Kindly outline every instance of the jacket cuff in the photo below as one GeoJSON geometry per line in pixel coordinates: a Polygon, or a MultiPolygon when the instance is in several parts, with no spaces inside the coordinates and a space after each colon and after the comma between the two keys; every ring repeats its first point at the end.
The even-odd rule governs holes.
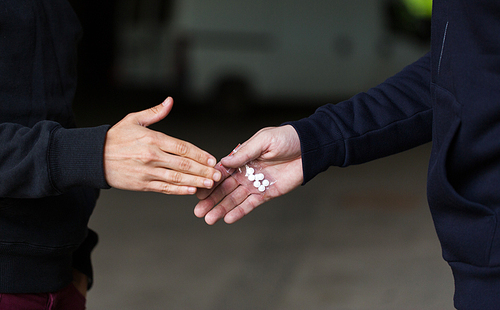
{"type": "Polygon", "coordinates": [[[333,122],[323,119],[328,117],[323,113],[317,112],[309,117],[296,121],[285,123],[294,127],[298,134],[301,145],[301,152],[304,177],[303,186],[318,174],[326,170],[331,166],[343,166],[345,161],[345,145],[344,140],[340,131],[333,122]],[[331,127],[325,128],[326,124],[331,127]]]}
{"type": "Polygon", "coordinates": [[[104,170],[104,145],[109,125],[105,125],[97,127],[72,129],[66,129],[61,127],[57,127],[52,131],[48,154],[49,169],[49,173],[53,187],[62,193],[73,187],[88,187],[104,189],[110,188],[105,179],[104,170]]]}

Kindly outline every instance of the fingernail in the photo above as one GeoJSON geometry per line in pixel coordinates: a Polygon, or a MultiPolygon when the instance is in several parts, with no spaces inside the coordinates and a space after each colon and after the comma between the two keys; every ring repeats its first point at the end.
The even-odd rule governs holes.
{"type": "Polygon", "coordinates": [[[167,105],[167,101],[171,98],[169,97],[165,99],[162,103],[163,106],[166,106],[167,105]]]}
{"type": "Polygon", "coordinates": [[[204,182],[203,182],[206,187],[211,187],[213,183],[212,182],[211,180],[205,179],[204,182]]]}
{"type": "Polygon", "coordinates": [[[219,171],[216,171],[213,176],[214,181],[219,182],[222,176],[222,175],[219,171]]]}
{"type": "Polygon", "coordinates": [[[189,187],[188,189],[188,193],[192,194],[196,193],[197,189],[194,187],[189,187]]]}
{"type": "Polygon", "coordinates": [[[217,161],[213,158],[210,158],[208,161],[208,165],[212,167],[215,166],[216,162],[217,161]]]}

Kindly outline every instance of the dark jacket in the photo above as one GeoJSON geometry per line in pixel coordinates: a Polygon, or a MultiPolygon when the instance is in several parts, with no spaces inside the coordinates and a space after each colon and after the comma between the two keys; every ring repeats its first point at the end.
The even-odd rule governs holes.
{"type": "Polygon", "coordinates": [[[55,291],[67,285],[72,280],[72,268],[76,268],[91,277],[90,252],[97,241],[97,235],[86,228],[98,195],[98,188],[108,188],[103,171],[103,147],[108,126],[76,130],[71,106],[76,86],[76,45],[80,35],[80,24],[67,0],[1,0],[0,5],[0,293],[31,293],[55,291]]]}
{"type": "Polygon", "coordinates": [[[311,117],[292,123],[300,136],[302,151],[305,182],[330,166],[345,166],[361,163],[405,150],[432,140],[433,144],[428,173],[428,200],[445,259],[450,263],[455,280],[455,306],[459,309],[498,309],[500,302],[500,55],[500,2],[492,0],[467,1],[451,0],[434,0],[432,23],[431,52],[380,85],[339,104],[322,106],[311,117]]]}

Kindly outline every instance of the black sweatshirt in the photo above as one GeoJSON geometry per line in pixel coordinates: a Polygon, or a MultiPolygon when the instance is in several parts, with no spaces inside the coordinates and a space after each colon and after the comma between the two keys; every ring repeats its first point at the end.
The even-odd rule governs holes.
{"type": "Polygon", "coordinates": [[[431,52],[383,83],[342,103],[321,107],[311,117],[292,123],[300,135],[305,183],[330,166],[345,166],[361,163],[405,150],[432,140],[433,144],[428,173],[428,200],[445,258],[451,267],[455,281],[455,308],[460,309],[500,309],[500,2],[495,0],[464,1],[460,0],[433,0],[431,52]]]}
{"type": "Polygon", "coordinates": [[[90,252],[97,242],[97,235],[86,227],[96,202],[100,188],[108,188],[103,172],[103,149],[108,126],[75,129],[71,106],[76,86],[76,50],[81,31],[80,25],[69,3],[65,0],[1,0],[0,5],[0,293],[33,293],[56,291],[72,281],[72,269],[76,268],[92,278],[90,252]]]}

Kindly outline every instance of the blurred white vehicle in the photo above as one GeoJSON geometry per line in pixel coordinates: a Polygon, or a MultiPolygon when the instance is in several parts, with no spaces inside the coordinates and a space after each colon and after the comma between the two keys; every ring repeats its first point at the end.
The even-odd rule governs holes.
{"type": "Polygon", "coordinates": [[[212,98],[242,102],[250,98],[264,102],[272,101],[292,103],[311,99],[332,100],[349,96],[377,84],[426,53],[429,46],[394,35],[387,27],[383,0],[250,0],[122,0],[117,17],[117,30],[115,78],[120,86],[153,89],[180,89],[188,98],[201,103],[212,98]]]}

